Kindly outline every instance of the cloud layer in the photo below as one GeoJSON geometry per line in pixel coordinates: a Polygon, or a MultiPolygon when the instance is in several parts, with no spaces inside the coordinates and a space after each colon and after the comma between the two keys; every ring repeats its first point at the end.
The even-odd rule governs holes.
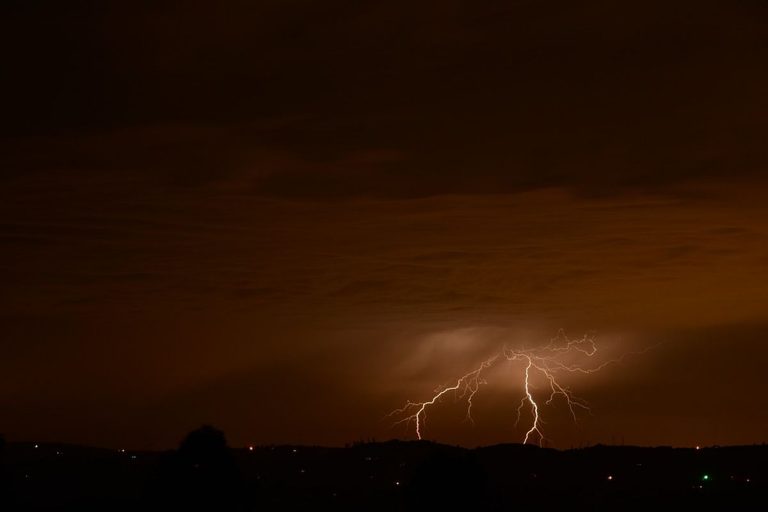
{"type": "MultiPolygon", "coordinates": [[[[504,342],[538,343],[562,328],[574,334],[593,329],[609,343],[628,349],[662,341],[665,347],[586,386],[600,418],[576,432],[553,417],[554,433],[566,443],[583,440],[655,443],[757,442],[768,424],[765,411],[747,397],[767,391],[733,354],[758,362],[766,355],[758,342],[766,324],[768,224],[765,139],[768,134],[763,5],[757,2],[625,2],[615,5],[553,1],[388,3],[282,2],[186,2],[186,6],[105,2],[100,5],[6,2],[0,19],[11,100],[0,124],[0,328],[0,411],[11,437],[51,438],[116,445],[168,445],[199,421],[220,422],[236,441],[341,443],[363,437],[396,435],[379,418],[406,399],[418,399],[504,342]],[[665,427],[653,438],[639,418],[658,418],[665,427]],[[728,399],[729,418],[709,406],[728,399]],[[700,384],[705,391],[692,401],[690,390],[700,384]]],[[[437,420],[437,436],[464,444],[511,440],[505,398],[499,389],[478,405],[489,423],[474,431],[437,420]]]]}

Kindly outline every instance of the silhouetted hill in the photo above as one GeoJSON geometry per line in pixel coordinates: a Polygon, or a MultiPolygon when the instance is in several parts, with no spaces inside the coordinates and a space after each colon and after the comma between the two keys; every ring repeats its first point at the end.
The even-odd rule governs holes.
{"type": "Polygon", "coordinates": [[[470,507],[485,510],[645,510],[652,506],[738,510],[756,510],[750,503],[765,504],[768,493],[768,445],[688,449],[597,446],[564,451],[519,445],[500,445],[470,449],[425,442],[360,443],[346,448],[302,446],[263,446],[250,449],[233,449],[204,435],[173,452],[130,452],[57,444],[7,443],[2,453],[2,510],[293,510],[465,510],[470,507]]]}

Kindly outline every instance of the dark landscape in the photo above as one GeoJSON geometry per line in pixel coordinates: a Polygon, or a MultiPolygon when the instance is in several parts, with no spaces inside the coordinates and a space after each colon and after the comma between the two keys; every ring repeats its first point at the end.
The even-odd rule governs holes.
{"type": "Polygon", "coordinates": [[[504,510],[644,510],[676,507],[730,510],[758,510],[768,497],[768,446],[678,448],[599,445],[562,451],[526,445],[508,444],[469,449],[423,441],[362,442],[341,448],[290,445],[228,448],[220,431],[205,427],[190,434],[177,450],[158,452],[113,450],[47,443],[11,443],[4,447],[2,469],[3,503],[12,510],[297,510],[504,510]]]}

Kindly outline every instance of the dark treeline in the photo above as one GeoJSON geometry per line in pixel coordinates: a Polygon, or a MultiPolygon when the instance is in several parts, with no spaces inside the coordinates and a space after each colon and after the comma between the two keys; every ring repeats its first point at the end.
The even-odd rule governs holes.
{"type": "Polygon", "coordinates": [[[375,511],[446,510],[646,510],[650,507],[696,507],[726,510],[751,510],[768,499],[768,446],[687,449],[594,446],[590,448],[563,451],[518,445],[499,445],[472,450],[426,442],[359,443],[345,448],[293,446],[268,446],[239,449],[229,448],[222,432],[207,425],[187,435],[176,450],[164,452],[137,452],[52,444],[5,443],[0,436],[0,510],[254,510],[371,510],[375,511]]]}

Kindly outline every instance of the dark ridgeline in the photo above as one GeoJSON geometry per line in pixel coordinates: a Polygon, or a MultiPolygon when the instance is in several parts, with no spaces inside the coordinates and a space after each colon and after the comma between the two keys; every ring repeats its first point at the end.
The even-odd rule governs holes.
{"type": "Polygon", "coordinates": [[[469,450],[422,441],[410,442],[359,443],[345,448],[294,446],[269,446],[246,449],[230,449],[222,432],[207,426],[191,432],[173,452],[130,452],[54,444],[8,443],[2,456],[2,510],[76,510],[80,511],[167,510],[301,511],[310,510],[380,511],[553,510],[622,510],[675,509],[758,510],[768,498],[768,446],[686,449],[597,446],[565,451],[518,445],[500,445],[469,450]]]}
{"type": "Polygon", "coordinates": [[[6,469],[7,467],[4,457],[6,441],[4,435],[0,434],[0,497],[7,496],[10,491],[8,485],[10,481],[9,474],[6,469]]]}

